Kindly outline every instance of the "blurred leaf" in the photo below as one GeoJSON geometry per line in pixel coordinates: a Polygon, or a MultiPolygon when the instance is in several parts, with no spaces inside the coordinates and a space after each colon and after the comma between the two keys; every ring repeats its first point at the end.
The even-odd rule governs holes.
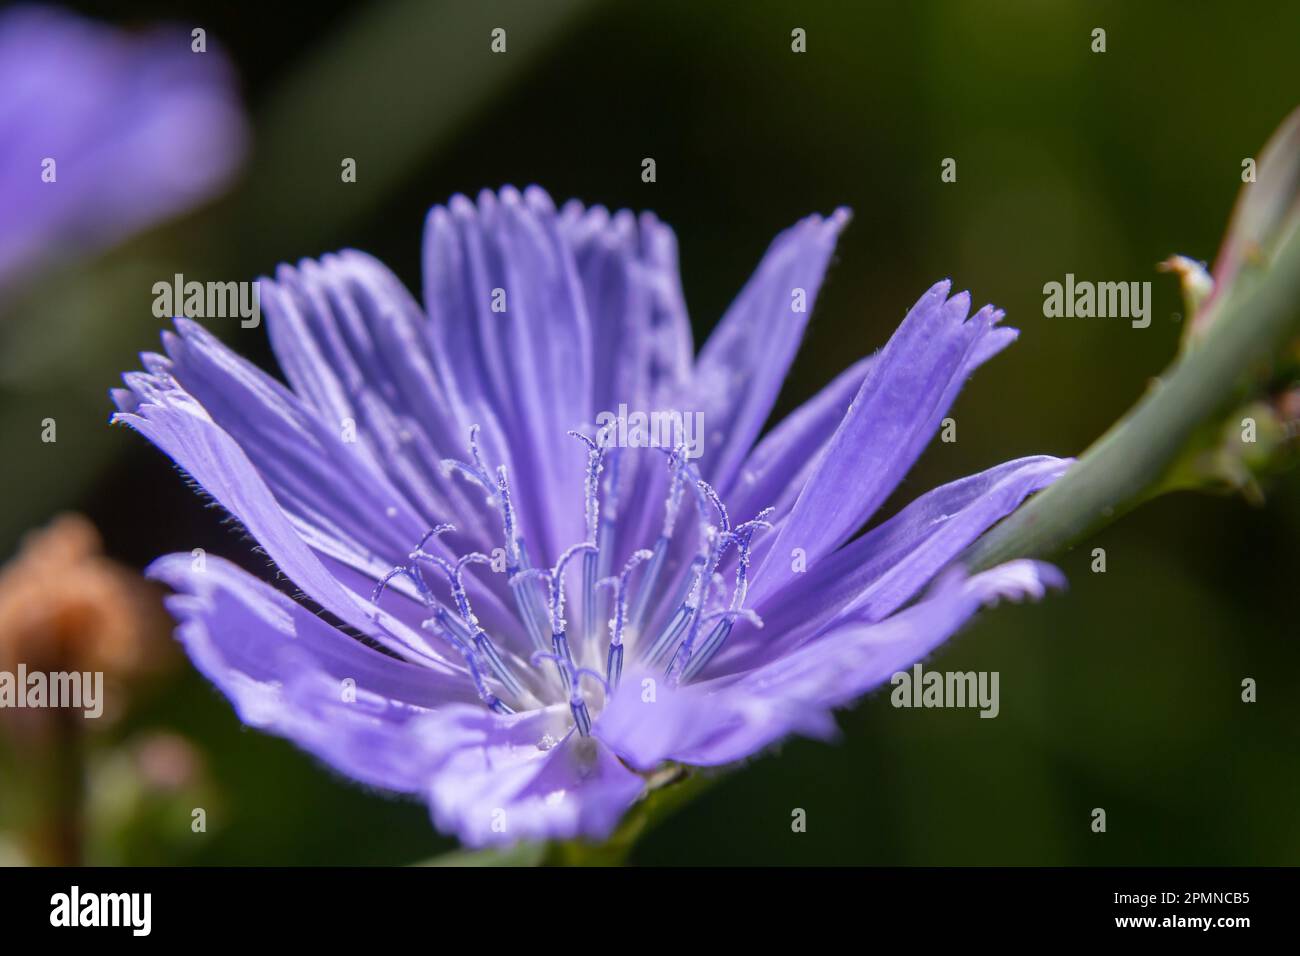
{"type": "Polygon", "coordinates": [[[558,38],[589,0],[509,0],[489,6],[458,1],[398,0],[382,5],[370,5],[343,26],[272,96],[257,123],[258,168],[237,214],[257,221],[254,240],[262,250],[287,233],[296,241],[331,235],[373,203],[376,195],[395,187],[492,97],[520,78],[554,39],[558,38]],[[507,53],[491,53],[490,32],[495,27],[507,28],[507,53]],[[357,184],[341,183],[341,161],[346,157],[357,159],[357,184]]]}
{"type": "Polygon", "coordinates": [[[421,867],[486,867],[505,866],[528,867],[541,865],[544,859],[547,847],[544,843],[529,842],[502,849],[495,848],[480,850],[461,850],[453,851],[413,865],[421,867]]]}

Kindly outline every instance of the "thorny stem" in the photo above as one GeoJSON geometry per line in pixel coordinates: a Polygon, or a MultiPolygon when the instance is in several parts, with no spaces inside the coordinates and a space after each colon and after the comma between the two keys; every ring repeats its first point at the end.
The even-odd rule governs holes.
{"type": "Polygon", "coordinates": [[[963,558],[970,570],[982,570],[1015,557],[1043,557],[1061,550],[1163,490],[1161,483],[1199,427],[1242,397],[1242,388],[1252,368],[1273,356],[1300,333],[1300,233],[1292,233],[1265,273],[1236,277],[1234,291],[1220,305],[1203,338],[1184,353],[1133,408],[1086,451],[1068,472],[977,542],[963,558]]]}

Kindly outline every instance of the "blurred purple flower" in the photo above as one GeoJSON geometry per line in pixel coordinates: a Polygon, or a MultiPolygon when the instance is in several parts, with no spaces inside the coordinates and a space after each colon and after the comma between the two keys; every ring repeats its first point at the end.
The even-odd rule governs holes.
{"type": "Polygon", "coordinates": [[[0,14],[0,227],[0,288],[53,257],[98,249],[197,204],[227,182],[243,156],[246,132],[231,70],[220,51],[192,52],[190,31],[177,27],[158,27],[142,33],[127,32],[53,8],[22,5],[0,14]]]}
{"type": "Polygon", "coordinates": [[[540,188],[456,198],[427,217],[423,309],[380,262],[352,250],[282,269],[262,287],[270,337],[289,389],[183,318],[114,395],[122,421],[152,440],[236,518],[324,617],[222,559],[172,555],[156,561],[150,574],[172,586],[180,641],[247,723],[287,737],[361,783],[426,797],[437,824],[473,846],[529,838],[605,837],[646,789],[646,775],[665,764],[716,765],[743,759],[793,732],[825,737],[835,732],[831,713],[932,651],[989,601],[1039,595],[1060,576],[1051,566],[1021,560],[969,578],[949,566],[989,526],[1061,474],[1069,462],[1047,457],[1022,458],[931,491],[856,539],[922,452],[968,375],[1016,337],[990,306],[969,317],[969,296],[939,282],[921,298],[881,353],[857,363],[758,441],[795,353],[847,211],[807,218],[780,235],[698,356],[694,354],[671,230],[654,217],[569,204],[558,212],[540,188]],[[599,412],[627,408],[704,413],[707,453],[701,459],[592,441],[599,412]]]}

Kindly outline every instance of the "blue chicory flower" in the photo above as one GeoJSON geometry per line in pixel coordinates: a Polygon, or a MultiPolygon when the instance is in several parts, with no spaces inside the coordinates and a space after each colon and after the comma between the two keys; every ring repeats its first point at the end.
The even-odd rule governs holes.
{"type": "Polygon", "coordinates": [[[1054,457],[1021,458],[931,491],[857,538],[921,453],[968,375],[1016,337],[988,305],[969,317],[969,296],[940,281],[919,300],[881,352],[857,363],[760,439],[760,433],[796,351],[847,211],[808,217],[779,236],[697,357],[682,299],[673,232],[652,215],[554,204],[536,187],[455,198],[426,219],[423,308],[379,261],[353,250],[282,268],[262,286],[270,339],[288,388],[183,317],[114,394],[122,421],[153,441],[244,526],[312,608],[223,560],[180,554],[159,558],[148,573],[171,586],[179,637],[197,667],[230,698],[243,722],[288,738],[358,782],[426,798],[437,824],[473,846],[535,838],[605,838],[661,767],[726,765],[794,733],[826,737],[835,731],[832,713],[935,649],[989,601],[1038,595],[1061,579],[1053,567],[1019,560],[970,577],[951,567],[962,549],[1068,466],[1054,457]],[[705,451],[620,447],[597,422],[619,408],[703,413],[705,451]]]}
{"type": "Polygon", "coordinates": [[[0,113],[0,289],[59,254],[94,251],[199,203],[226,182],[242,160],[246,131],[229,64],[217,48],[194,53],[189,30],[162,26],[134,34],[53,8],[21,4],[0,14],[0,90],[5,91],[0,113]]]}

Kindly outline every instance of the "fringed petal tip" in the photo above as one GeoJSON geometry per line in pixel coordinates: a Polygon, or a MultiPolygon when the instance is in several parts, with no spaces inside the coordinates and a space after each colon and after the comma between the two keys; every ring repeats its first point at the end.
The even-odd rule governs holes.
{"type": "Polygon", "coordinates": [[[840,232],[847,226],[852,219],[852,210],[846,206],[839,206],[834,209],[831,214],[822,219],[825,229],[826,238],[831,241],[835,240],[840,232]]]}
{"type": "MultiPolygon", "coordinates": [[[[1005,311],[992,303],[986,303],[972,314],[971,310],[972,296],[968,289],[952,292],[953,280],[948,276],[934,283],[915,303],[909,310],[909,314],[941,309],[943,316],[957,324],[973,323],[988,327],[998,326],[1005,317],[1005,311]]],[[[1013,334],[1017,330],[1007,329],[1013,334]]]]}
{"type": "Polygon", "coordinates": [[[992,607],[1004,600],[1015,603],[1031,600],[1035,601],[1043,599],[1050,590],[1063,591],[1067,589],[1068,583],[1064,574],[1055,566],[1045,562],[1029,559],[1019,559],[1005,563],[987,571],[972,576],[966,585],[978,596],[985,607],[992,607]]]}

